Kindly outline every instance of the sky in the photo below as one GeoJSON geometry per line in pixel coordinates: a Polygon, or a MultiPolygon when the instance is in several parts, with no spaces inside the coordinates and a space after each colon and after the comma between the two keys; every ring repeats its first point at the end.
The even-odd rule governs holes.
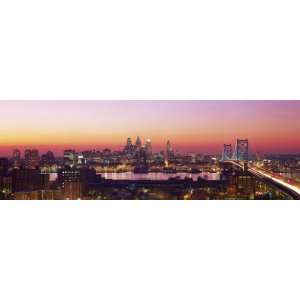
{"type": "Polygon", "coordinates": [[[0,101],[0,155],[9,155],[15,147],[21,150],[28,148],[36,148],[43,152],[50,150],[58,155],[62,153],[63,149],[73,148],[79,151],[90,149],[103,149],[107,147],[115,150],[122,149],[126,142],[127,137],[131,137],[134,142],[139,135],[143,141],[150,137],[154,150],[164,150],[166,143],[169,139],[175,150],[187,152],[212,153],[220,153],[224,144],[235,144],[236,139],[248,138],[251,152],[271,153],[300,153],[300,101],[176,101],[124,101],[0,101]]]}

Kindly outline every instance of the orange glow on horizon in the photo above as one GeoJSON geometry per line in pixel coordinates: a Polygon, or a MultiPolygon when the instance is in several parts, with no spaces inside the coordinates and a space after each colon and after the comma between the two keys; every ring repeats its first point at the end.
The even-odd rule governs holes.
{"type": "Polygon", "coordinates": [[[131,137],[134,143],[137,136],[141,137],[144,142],[149,137],[155,151],[165,150],[166,142],[170,140],[174,149],[181,151],[190,151],[202,153],[213,152],[220,153],[224,143],[234,145],[237,138],[248,138],[251,151],[280,152],[300,152],[300,139],[298,138],[300,130],[300,101],[73,101],[26,101],[21,104],[17,101],[1,101],[0,106],[3,116],[0,122],[1,133],[0,146],[0,153],[11,153],[13,148],[36,148],[44,151],[49,149],[59,154],[64,148],[87,149],[96,149],[111,148],[115,150],[120,150],[124,147],[127,137],[131,137]]]}

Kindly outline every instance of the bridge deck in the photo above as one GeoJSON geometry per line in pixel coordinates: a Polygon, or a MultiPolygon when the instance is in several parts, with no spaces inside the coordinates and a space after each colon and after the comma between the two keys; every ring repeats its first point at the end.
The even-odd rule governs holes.
{"type": "MultiPolygon", "coordinates": [[[[253,175],[261,179],[267,180],[272,183],[276,186],[295,199],[300,199],[300,188],[287,182],[282,179],[278,178],[276,178],[270,174],[267,173],[267,172],[257,168],[252,167],[248,167],[248,171],[253,175]]],[[[230,163],[241,168],[244,168],[244,166],[241,162],[237,161],[230,160],[228,161],[223,161],[226,163],[230,163]]]]}

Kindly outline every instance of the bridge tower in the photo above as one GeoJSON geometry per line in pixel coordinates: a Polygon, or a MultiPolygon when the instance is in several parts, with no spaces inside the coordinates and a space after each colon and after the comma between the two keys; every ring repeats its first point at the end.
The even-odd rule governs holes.
{"type": "Polygon", "coordinates": [[[248,139],[237,139],[235,152],[234,155],[234,159],[239,160],[237,161],[242,161],[247,162],[249,157],[248,149],[249,151],[248,139]]]}
{"type": "Polygon", "coordinates": [[[232,146],[231,144],[224,144],[222,155],[222,161],[231,160],[233,155],[233,151],[232,146]]]}

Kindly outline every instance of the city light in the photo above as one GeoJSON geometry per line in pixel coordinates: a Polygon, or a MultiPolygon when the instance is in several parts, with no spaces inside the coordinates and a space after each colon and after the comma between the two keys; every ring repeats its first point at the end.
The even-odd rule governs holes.
{"type": "Polygon", "coordinates": [[[233,101],[151,101],[86,101],[83,107],[80,102],[27,102],[27,110],[25,115],[18,101],[12,102],[3,101],[0,105],[3,116],[0,121],[1,128],[7,128],[0,141],[0,199],[75,199],[87,200],[92,199],[190,199],[300,199],[300,141],[297,137],[300,130],[300,101],[233,101]],[[282,122],[283,114],[290,122],[282,122]],[[56,122],[52,122],[55,115],[56,122]]]}

